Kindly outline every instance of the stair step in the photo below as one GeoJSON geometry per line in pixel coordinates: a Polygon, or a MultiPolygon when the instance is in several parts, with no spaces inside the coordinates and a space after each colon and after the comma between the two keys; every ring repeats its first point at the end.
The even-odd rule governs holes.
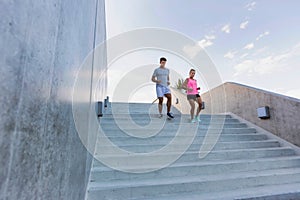
{"type": "MultiPolygon", "coordinates": [[[[121,112],[112,114],[111,112],[106,112],[102,118],[100,119],[107,119],[130,118],[144,118],[158,118],[158,114],[153,113],[149,114],[141,113],[130,113],[130,114],[127,112],[119,113],[121,112]]],[[[206,114],[200,114],[200,119],[218,119],[216,118],[225,119],[223,118],[233,119],[231,115],[226,115],[218,114],[214,115],[206,114]]],[[[190,117],[190,115],[175,113],[175,117],[181,117],[189,119],[190,117]]],[[[163,115],[166,116],[166,114],[163,115]]]]}
{"type": "MultiPolygon", "coordinates": [[[[107,130],[118,130],[121,128],[119,127],[125,128],[129,130],[134,130],[138,128],[139,129],[143,128],[152,129],[163,128],[167,130],[174,129],[178,129],[178,125],[183,126],[191,125],[191,123],[173,123],[155,122],[151,122],[151,125],[149,124],[142,126],[138,126],[137,128],[133,128],[132,125],[133,124],[124,123],[120,123],[120,125],[118,121],[118,124],[114,123],[101,123],[101,128],[107,130]],[[116,126],[111,126],[114,125],[116,126]]],[[[198,124],[197,124],[199,128],[205,128],[207,129],[209,127],[219,127],[223,124],[223,128],[246,128],[248,127],[246,123],[238,123],[240,122],[232,123],[222,123],[206,122],[202,122],[198,124]]]]}
{"type": "MultiPolygon", "coordinates": [[[[103,128],[104,133],[109,136],[115,136],[122,135],[127,136],[127,133],[134,134],[138,135],[139,133],[141,135],[151,133],[161,136],[175,135],[178,130],[173,128],[171,129],[164,128],[160,129],[149,128],[149,129],[144,128],[138,129],[127,129],[125,128],[121,130],[119,127],[119,129],[115,129],[103,128]]],[[[221,134],[231,134],[250,133],[256,133],[256,129],[252,128],[226,128],[220,129],[214,128],[210,128],[209,130],[217,133],[221,131],[221,134]]],[[[198,134],[204,135],[208,132],[208,128],[202,128],[201,126],[192,130],[188,128],[181,127],[180,131],[190,132],[197,131],[198,134]]]]}
{"type": "MultiPolygon", "coordinates": [[[[215,174],[221,174],[225,172],[236,172],[260,170],[276,169],[285,168],[300,167],[300,156],[288,156],[286,157],[272,158],[248,159],[221,161],[207,162],[203,161],[193,162],[175,163],[167,167],[160,170],[142,174],[129,173],[120,171],[116,171],[107,167],[94,167],[91,173],[91,181],[94,182],[99,181],[104,182],[118,180],[134,180],[149,179],[166,177],[202,175],[215,174]]],[[[151,166],[145,166],[149,168],[151,166]]]]}
{"type": "MultiPolygon", "coordinates": [[[[205,158],[201,159],[199,157],[199,151],[189,152],[184,153],[176,162],[195,162],[202,161],[225,160],[248,159],[252,159],[263,158],[274,157],[291,156],[296,154],[293,149],[289,147],[275,147],[273,148],[246,149],[213,151],[211,151],[205,158]]],[[[102,151],[102,158],[108,158],[116,160],[123,161],[123,163],[128,163],[126,162],[130,158],[132,163],[127,164],[130,166],[133,164],[140,168],[144,168],[146,166],[150,166],[152,163],[152,161],[155,157],[155,160],[163,160],[170,157],[176,157],[178,154],[170,152],[166,153],[157,154],[151,155],[153,154],[141,154],[133,155],[129,154],[125,156],[118,155],[112,154],[108,154],[102,151]]],[[[123,166],[124,169],[127,166],[123,166]]],[[[98,154],[96,153],[96,158],[98,154]]]]}
{"type": "MultiPolygon", "coordinates": [[[[114,137],[107,137],[117,146],[126,144],[129,145],[137,145],[135,144],[144,145],[165,145],[169,143],[175,137],[169,136],[154,137],[148,138],[141,138],[125,137],[118,136],[114,137]]],[[[220,134],[218,142],[223,142],[244,141],[256,141],[267,140],[268,138],[267,136],[263,134],[252,133],[248,133],[246,134],[220,134]]],[[[205,136],[200,135],[195,137],[196,138],[185,136],[187,137],[180,136],[176,136],[176,138],[182,138],[181,143],[182,144],[186,144],[187,141],[193,140],[193,143],[200,143],[204,140],[205,136]],[[186,139],[191,138],[188,140],[186,139]]],[[[214,138],[216,137],[215,133],[207,136],[207,138],[214,138]]],[[[101,139],[100,136],[99,139],[101,139]]]]}
{"type": "MultiPolygon", "coordinates": [[[[132,122],[140,124],[148,124],[151,120],[153,124],[154,123],[179,123],[184,124],[182,123],[190,124],[190,119],[188,118],[179,118],[175,116],[176,117],[172,120],[168,120],[165,118],[162,119],[158,118],[139,118],[141,117],[133,118],[100,118],[100,124],[115,124],[116,122],[121,123],[132,122]]],[[[233,118],[223,118],[225,119],[219,118],[211,118],[213,119],[207,118],[200,119],[201,119],[200,125],[202,123],[209,123],[207,122],[216,123],[238,123],[241,122],[237,119],[233,118]]]]}
{"type": "Polygon", "coordinates": [[[164,194],[177,194],[195,192],[215,192],[227,190],[235,190],[250,187],[255,187],[272,183],[282,184],[299,182],[300,178],[300,168],[290,168],[286,169],[281,169],[258,171],[249,172],[227,173],[215,175],[192,176],[178,177],[159,178],[148,180],[131,180],[107,183],[91,182],[88,193],[91,198],[106,199],[109,195],[109,199],[128,199],[133,198],[158,197],[164,194]]]}
{"type": "MultiPolygon", "coordinates": [[[[214,150],[222,150],[239,149],[260,148],[279,147],[280,145],[278,141],[269,139],[267,140],[246,141],[222,142],[219,142],[215,145],[214,150]]],[[[117,147],[128,151],[140,153],[144,153],[153,151],[161,148],[165,146],[166,145],[161,145],[155,144],[151,145],[147,144],[135,144],[129,145],[123,144],[117,147]]],[[[188,150],[188,151],[193,150],[199,150],[202,143],[198,142],[196,142],[192,144],[188,150]]],[[[182,149],[182,145],[175,145],[174,149],[182,149]]],[[[110,146],[105,146],[102,148],[107,148],[110,146]]]]}
{"type": "MultiPolygon", "coordinates": [[[[145,200],[221,200],[219,199],[226,200],[256,200],[300,200],[300,182],[296,182],[294,183],[287,184],[282,184],[266,185],[255,187],[249,187],[237,190],[233,190],[217,192],[201,193],[187,193],[189,194],[184,193],[173,195],[163,195],[159,197],[151,198],[142,198],[145,200]]],[[[129,199],[133,200],[136,198],[131,198],[129,199]]]]}

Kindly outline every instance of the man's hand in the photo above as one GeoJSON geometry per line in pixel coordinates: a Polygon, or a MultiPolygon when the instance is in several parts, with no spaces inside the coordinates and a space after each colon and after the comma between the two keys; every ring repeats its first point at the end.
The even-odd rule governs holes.
{"type": "Polygon", "coordinates": [[[156,80],[155,76],[152,76],[151,80],[153,80],[151,81],[158,84],[162,82],[160,80],[156,80]]]}
{"type": "Polygon", "coordinates": [[[170,82],[168,80],[167,84],[170,85],[170,82]]]}

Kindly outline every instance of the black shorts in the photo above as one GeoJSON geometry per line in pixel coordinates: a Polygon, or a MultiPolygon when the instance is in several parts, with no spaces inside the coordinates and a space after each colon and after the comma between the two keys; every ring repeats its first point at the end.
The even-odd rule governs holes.
{"type": "Polygon", "coordinates": [[[187,100],[191,100],[191,99],[195,100],[199,97],[201,96],[198,94],[193,94],[191,95],[187,95],[187,100]]]}

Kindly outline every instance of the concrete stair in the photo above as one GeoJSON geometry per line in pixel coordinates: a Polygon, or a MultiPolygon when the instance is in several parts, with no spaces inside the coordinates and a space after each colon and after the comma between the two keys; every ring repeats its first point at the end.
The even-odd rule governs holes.
{"type": "MultiPolygon", "coordinates": [[[[92,168],[86,196],[88,200],[121,199],[170,199],[175,200],[198,199],[300,199],[300,157],[292,146],[283,145],[275,138],[269,136],[263,132],[258,132],[256,127],[251,127],[228,114],[210,115],[201,115],[201,121],[198,125],[189,123],[189,116],[181,114],[174,109],[176,117],[173,121],[165,118],[159,119],[156,115],[156,105],[146,104],[129,104],[129,110],[125,109],[128,104],[114,103],[105,112],[104,117],[100,119],[100,125],[107,138],[115,145],[126,151],[141,153],[147,160],[155,159],[164,160],[182,150],[187,142],[186,138],[193,137],[190,131],[195,131],[196,135],[183,155],[173,163],[166,167],[146,173],[130,173],[111,169],[95,159],[92,168]],[[214,131],[210,137],[215,137],[217,133],[221,131],[219,139],[211,152],[203,159],[199,159],[199,150],[209,129],[214,131]],[[170,143],[174,137],[182,137],[182,142],[177,143],[173,150],[156,155],[146,154],[162,148],[170,143]],[[143,138],[129,136],[128,132],[137,135],[145,131],[157,133],[151,137],[143,138]],[[187,134],[179,136],[175,134],[180,126],[187,134]],[[136,126],[130,124],[128,119],[133,120],[136,126]],[[117,109],[117,114],[111,115],[117,109]],[[219,128],[223,121],[224,125],[219,128]]],[[[125,160],[129,157],[108,151],[109,146],[100,146],[100,142],[103,138],[99,136],[95,156],[105,153],[104,157],[121,160],[125,160]]],[[[146,165],[142,162],[128,168],[132,171],[155,169],[157,166],[146,165]]]]}

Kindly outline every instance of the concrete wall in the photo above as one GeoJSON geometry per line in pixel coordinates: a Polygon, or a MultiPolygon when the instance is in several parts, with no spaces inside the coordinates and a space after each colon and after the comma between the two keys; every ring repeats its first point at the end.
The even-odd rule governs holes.
{"type": "Polygon", "coordinates": [[[171,87],[172,99],[172,105],[183,114],[190,114],[190,106],[187,100],[186,94],[185,94],[183,90],[179,90],[175,88],[171,87]],[[176,104],[176,99],[178,99],[178,104],[176,104]]]}
{"type": "Polygon", "coordinates": [[[215,111],[222,112],[221,106],[226,106],[226,111],[237,115],[282,138],[300,147],[300,100],[266,91],[243,85],[229,82],[213,89],[206,93],[202,94],[202,98],[206,103],[206,109],[201,113],[211,113],[213,105],[216,109],[215,111]],[[269,106],[270,110],[271,118],[263,120],[257,117],[257,107],[269,106]],[[218,98],[225,90],[226,98],[218,98]]]}
{"type": "MultiPolygon", "coordinates": [[[[27,199],[70,199],[75,200],[84,199],[85,191],[92,158],[82,144],[76,132],[72,115],[72,90],[77,70],[86,56],[97,44],[106,38],[105,23],[104,0],[52,0],[46,1],[24,0],[2,0],[0,4],[0,17],[1,21],[0,30],[0,92],[0,199],[18,200],[27,199]]],[[[100,69],[90,64],[89,78],[95,77],[93,73],[100,69]]],[[[90,84],[82,95],[90,95],[91,89],[90,84]]],[[[92,106],[91,99],[83,104],[92,106]]],[[[104,80],[103,88],[107,87],[104,80]]],[[[107,58],[103,54],[103,59],[107,58]]]]}

